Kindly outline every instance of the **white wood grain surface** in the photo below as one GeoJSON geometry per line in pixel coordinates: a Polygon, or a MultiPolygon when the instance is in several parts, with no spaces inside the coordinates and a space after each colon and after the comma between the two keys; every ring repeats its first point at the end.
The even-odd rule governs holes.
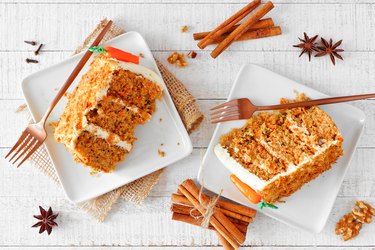
{"type": "MultiPolygon", "coordinates": [[[[182,69],[166,64],[168,68],[180,78],[197,98],[199,105],[206,114],[208,109],[224,100],[241,65],[247,63],[256,63],[325,93],[335,95],[375,92],[375,1],[366,0],[274,0],[276,7],[269,15],[284,30],[282,36],[235,44],[215,61],[209,57],[211,46],[205,51],[198,51],[191,33],[210,29],[244,5],[249,0],[141,0],[82,0],[78,2],[71,0],[0,0],[0,222],[0,249],[116,249],[123,247],[138,249],[220,249],[216,236],[211,232],[170,220],[170,195],[185,178],[195,178],[201,161],[212,134],[214,127],[206,121],[200,129],[191,136],[194,147],[193,153],[185,159],[167,168],[161,179],[143,205],[136,206],[122,201],[115,205],[108,219],[103,223],[98,223],[65,199],[62,190],[28,164],[18,170],[10,166],[2,159],[18,136],[29,118],[27,113],[14,113],[18,106],[24,103],[20,87],[21,80],[29,74],[58,62],[70,56],[75,48],[103,17],[111,18],[126,29],[138,31],[146,38],[156,58],[164,62],[171,52],[196,50],[199,56],[194,60],[189,60],[189,67],[182,69]],[[298,51],[292,47],[304,31],[336,40],[343,39],[344,62],[339,61],[334,68],[325,57],[308,62],[306,57],[298,58],[298,51]],[[35,221],[31,215],[37,213],[38,205],[51,206],[60,214],[57,221],[59,225],[50,236],[38,234],[36,229],[30,227],[35,221]],[[31,38],[46,44],[38,59],[40,63],[36,65],[26,64],[24,58],[33,57],[33,48],[22,42],[31,38]],[[189,33],[180,33],[181,25],[188,25],[189,33]]],[[[352,249],[373,249],[375,245],[375,223],[364,226],[360,235],[352,241],[342,242],[334,233],[334,225],[338,218],[349,210],[356,199],[364,199],[375,204],[375,99],[353,103],[366,113],[367,120],[364,133],[355,154],[326,227],[321,234],[313,235],[296,230],[260,214],[249,228],[247,240],[243,249],[352,249]]]]}

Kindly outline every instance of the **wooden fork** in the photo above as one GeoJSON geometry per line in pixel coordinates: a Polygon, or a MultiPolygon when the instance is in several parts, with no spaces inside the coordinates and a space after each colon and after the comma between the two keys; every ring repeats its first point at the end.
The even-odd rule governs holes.
{"type": "Polygon", "coordinates": [[[300,107],[306,107],[320,105],[331,104],[343,102],[347,102],[357,100],[361,100],[375,97],[375,94],[364,94],[358,95],[336,97],[326,98],[306,101],[291,103],[275,105],[267,106],[257,106],[253,104],[250,100],[246,98],[242,98],[229,101],[215,107],[210,110],[215,111],[210,114],[211,116],[211,123],[218,123],[228,121],[237,120],[248,119],[252,116],[254,112],[258,111],[275,110],[284,109],[288,109],[300,107]]]}
{"type": "MultiPolygon", "coordinates": [[[[13,155],[9,160],[10,163],[15,157],[15,159],[12,164],[14,164],[22,158],[21,162],[16,166],[18,167],[32,155],[43,143],[47,137],[47,133],[45,128],[45,124],[48,117],[58,102],[65,93],[69,87],[86,63],[92,54],[93,53],[87,50],[64,84],[59,91],[53,100],[47,111],[44,115],[42,119],[37,123],[29,124],[13,147],[12,147],[10,151],[5,157],[6,158],[12,154],[15,151],[13,155]]],[[[91,46],[97,46],[101,41],[109,29],[113,21],[109,21],[94,41],[91,46]]]]}

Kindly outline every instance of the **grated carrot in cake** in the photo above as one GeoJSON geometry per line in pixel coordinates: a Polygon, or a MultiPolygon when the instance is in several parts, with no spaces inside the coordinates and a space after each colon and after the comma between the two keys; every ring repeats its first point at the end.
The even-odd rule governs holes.
{"type": "MultiPolygon", "coordinates": [[[[237,128],[222,136],[219,143],[214,150],[216,155],[226,167],[242,181],[258,192],[264,201],[271,203],[277,202],[282,198],[290,195],[331,167],[343,153],[342,143],[343,139],[340,132],[328,114],[318,107],[314,107],[290,109],[272,113],[262,112],[252,116],[242,128],[237,128]]],[[[281,103],[296,102],[309,99],[302,93],[294,100],[281,99],[281,103]]]]}
{"type": "Polygon", "coordinates": [[[91,63],[89,71],[84,75],[76,88],[68,98],[68,102],[59,120],[55,126],[54,136],[56,141],[62,143],[73,155],[75,160],[89,167],[98,172],[112,172],[117,164],[125,159],[125,155],[131,151],[136,140],[135,133],[136,127],[145,123],[149,120],[156,109],[156,101],[162,97],[162,81],[156,73],[142,66],[131,63],[126,63],[110,58],[99,56],[91,63]]]}

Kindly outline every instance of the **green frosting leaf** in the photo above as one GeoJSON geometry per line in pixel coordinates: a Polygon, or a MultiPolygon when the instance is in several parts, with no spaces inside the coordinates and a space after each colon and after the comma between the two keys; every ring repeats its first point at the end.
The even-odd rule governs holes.
{"type": "Polygon", "coordinates": [[[260,209],[263,209],[264,207],[268,207],[272,209],[277,209],[279,208],[275,205],[270,203],[268,203],[264,201],[261,201],[257,204],[260,209]]]}
{"type": "Polygon", "coordinates": [[[103,53],[107,51],[102,47],[98,46],[92,46],[94,47],[90,47],[88,50],[92,52],[103,53]]]}

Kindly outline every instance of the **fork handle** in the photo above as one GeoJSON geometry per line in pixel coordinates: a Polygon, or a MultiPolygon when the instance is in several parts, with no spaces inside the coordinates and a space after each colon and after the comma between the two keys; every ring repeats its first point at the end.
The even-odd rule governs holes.
{"type": "MultiPolygon", "coordinates": [[[[50,105],[48,109],[39,123],[43,124],[43,126],[44,126],[47,119],[50,114],[56,105],[68,89],[77,76],[85,65],[88,60],[93,52],[87,50],[70,75],[53,100],[50,105]]],[[[106,25],[101,32],[90,46],[91,47],[99,45],[99,44],[110,27],[112,23],[111,19],[106,25]]]]}
{"type": "Polygon", "coordinates": [[[312,100],[299,102],[283,104],[266,106],[257,106],[257,110],[259,111],[264,110],[270,110],[287,109],[301,107],[306,107],[320,105],[332,104],[337,103],[353,101],[357,100],[361,100],[371,98],[375,98],[375,93],[371,94],[364,94],[358,95],[344,96],[327,98],[319,99],[312,100]]]}

